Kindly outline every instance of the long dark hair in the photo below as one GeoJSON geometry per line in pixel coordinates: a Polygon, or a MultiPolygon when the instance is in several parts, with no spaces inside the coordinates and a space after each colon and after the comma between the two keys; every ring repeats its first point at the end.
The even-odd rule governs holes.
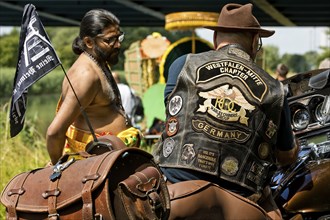
{"type": "Polygon", "coordinates": [[[104,29],[110,26],[113,26],[121,24],[120,23],[119,19],[112,13],[104,9],[94,9],[89,11],[88,11],[83,18],[80,25],[80,31],[79,36],[77,36],[74,40],[72,44],[72,49],[74,53],[78,55],[82,53],[85,49],[86,45],[84,43],[82,39],[87,36],[93,38],[99,34],[101,34],[104,29]]]}

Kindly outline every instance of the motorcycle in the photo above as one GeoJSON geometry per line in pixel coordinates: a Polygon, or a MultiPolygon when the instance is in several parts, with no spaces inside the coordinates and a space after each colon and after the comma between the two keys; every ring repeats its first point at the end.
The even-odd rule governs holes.
{"type": "Polygon", "coordinates": [[[296,163],[288,167],[277,170],[271,181],[271,187],[274,199],[281,211],[283,219],[316,219],[321,220],[330,219],[330,171],[329,173],[330,165],[330,69],[320,69],[299,74],[283,82],[288,93],[288,100],[292,119],[291,123],[300,149],[296,163]]]}

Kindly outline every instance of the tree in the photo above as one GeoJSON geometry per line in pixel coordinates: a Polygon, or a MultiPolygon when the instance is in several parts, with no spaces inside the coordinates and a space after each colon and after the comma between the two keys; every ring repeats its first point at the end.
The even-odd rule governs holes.
{"type": "Polygon", "coordinates": [[[19,30],[15,27],[11,32],[2,36],[0,36],[0,58],[1,56],[0,62],[0,66],[5,67],[16,67],[18,58],[18,54],[19,34],[19,30]]]}
{"type": "Polygon", "coordinates": [[[282,62],[286,64],[290,70],[290,72],[301,73],[299,72],[304,72],[310,70],[310,66],[308,64],[304,55],[294,54],[287,54],[287,53],[283,55],[282,62]]]}
{"type": "Polygon", "coordinates": [[[309,51],[304,54],[305,59],[307,63],[308,69],[316,69],[318,66],[318,55],[316,51],[309,51]]]}
{"type": "Polygon", "coordinates": [[[78,36],[79,32],[79,28],[77,27],[53,27],[51,28],[47,28],[46,30],[52,43],[52,44],[56,51],[58,56],[60,59],[62,63],[65,68],[68,68],[73,64],[77,57],[72,51],[72,43],[74,39],[78,36]]]}
{"type": "Polygon", "coordinates": [[[267,45],[269,46],[264,46],[264,50],[263,48],[264,53],[263,58],[264,56],[265,69],[270,72],[274,72],[277,66],[281,61],[279,53],[279,49],[277,46],[271,45],[267,45]]]}
{"type": "MultiPolygon", "coordinates": [[[[321,61],[322,61],[327,58],[330,58],[330,47],[329,45],[327,46],[319,48],[322,50],[322,51],[320,55],[318,56],[317,61],[317,65],[319,65],[321,61]]],[[[326,38],[327,38],[326,42],[330,43],[330,26],[326,31],[326,38]]]]}

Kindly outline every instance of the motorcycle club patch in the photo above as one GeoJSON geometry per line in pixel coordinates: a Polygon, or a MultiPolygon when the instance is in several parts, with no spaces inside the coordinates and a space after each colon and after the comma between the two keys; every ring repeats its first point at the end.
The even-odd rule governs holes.
{"type": "Polygon", "coordinates": [[[268,124],[268,126],[266,132],[267,137],[271,139],[273,137],[277,130],[277,126],[274,124],[272,120],[270,120],[268,124]]]}
{"type": "Polygon", "coordinates": [[[166,131],[168,136],[172,136],[176,134],[179,128],[179,122],[176,117],[173,117],[169,118],[169,119],[166,124],[166,131]]]}
{"type": "Polygon", "coordinates": [[[231,156],[227,156],[223,161],[221,165],[221,169],[223,173],[229,176],[235,176],[239,168],[239,163],[237,159],[231,156]]]}
{"type": "Polygon", "coordinates": [[[217,162],[219,157],[219,153],[205,149],[202,149],[198,151],[196,163],[198,167],[202,169],[210,172],[215,172],[217,167],[217,162]]]}
{"type": "Polygon", "coordinates": [[[265,168],[261,165],[256,163],[257,162],[253,162],[250,168],[250,170],[248,174],[247,175],[247,179],[248,179],[258,185],[259,185],[264,177],[263,176],[265,172],[265,168]]]}
{"type": "Polygon", "coordinates": [[[196,156],[196,154],[193,144],[185,144],[182,148],[181,160],[185,162],[187,163],[185,164],[189,164],[196,156]]]}
{"type": "Polygon", "coordinates": [[[175,142],[172,138],[168,138],[164,140],[163,147],[163,154],[165,158],[166,156],[166,158],[170,156],[170,155],[173,151],[175,143],[175,142]]]}
{"type": "Polygon", "coordinates": [[[268,143],[264,142],[260,144],[258,148],[258,155],[260,159],[265,159],[269,156],[270,152],[270,147],[268,143]]]}
{"type": "Polygon", "coordinates": [[[244,97],[241,91],[237,87],[226,84],[208,91],[204,91],[197,93],[201,98],[205,99],[204,103],[197,108],[197,112],[207,113],[213,116],[213,117],[222,121],[231,122],[239,122],[244,125],[248,126],[248,120],[247,113],[255,110],[255,106],[251,105],[244,97]]]}
{"type": "Polygon", "coordinates": [[[260,102],[262,101],[268,89],[267,85],[259,75],[255,71],[244,64],[240,62],[231,60],[223,60],[219,61],[215,61],[209,62],[201,66],[197,70],[197,76],[196,83],[201,83],[213,80],[217,78],[226,76],[240,80],[245,86],[251,95],[253,97],[260,102]]]}
{"type": "Polygon", "coordinates": [[[211,138],[215,140],[228,141],[233,141],[238,143],[242,143],[246,142],[249,138],[250,134],[243,132],[245,131],[235,130],[230,130],[222,129],[218,127],[212,125],[206,121],[202,119],[200,119],[194,118],[196,119],[192,119],[192,125],[193,129],[197,132],[202,132],[211,138]]]}
{"type": "Polygon", "coordinates": [[[182,107],[183,103],[182,97],[181,97],[177,95],[173,97],[172,97],[169,103],[169,112],[171,116],[173,116],[177,114],[178,114],[182,107]]]}

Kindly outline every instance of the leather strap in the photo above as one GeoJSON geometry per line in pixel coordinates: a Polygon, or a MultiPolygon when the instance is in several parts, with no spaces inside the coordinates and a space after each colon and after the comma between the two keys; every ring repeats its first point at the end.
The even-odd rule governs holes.
{"type": "Polygon", "coordinates": [[[91,167],[88,174],[81,180],[84,184],[84,186],[82,190],[82,196],[83,206],[82,210],[83,218],[85,220],[93,220],[93,206],[92,191],[91,191],[95,180],[96,180],[101,176],[98,173],[100,166],[108,155],[114,151],[112,151],[108,153],[104,153],[100,159],[101,160],[95,160],[94,164],[91,167]]]}
{"type": "Polygon", "coordinates": [[[27,172],[20,175],[23,175],[23,177],[18,179],[20,180],[16,182],[15,187],[8,192],[8,196],[10,196],[11,201],[10,205],[7,206],[8,218],[8,220],[17,220],[18,218],[17,214],[16,209],[20,195],[24,194],[25,190],[23,187],[24,184],[27,178],[31,173],[32,172],[27,172]]]}
{"type": "Polygon", "coordinates": [[[43,198],[48,199],[48,219],[51,220],[55,220],[59,219],[59,215],[57,212],[56,206],[57,204],[57,197],[60,193],[60,191],[58,188],[59,178],[58,178],[53,182],[54,181],[50,181],[49,188],[49,190],[44,192],[43,195],[42,193],[43,198]]]}

